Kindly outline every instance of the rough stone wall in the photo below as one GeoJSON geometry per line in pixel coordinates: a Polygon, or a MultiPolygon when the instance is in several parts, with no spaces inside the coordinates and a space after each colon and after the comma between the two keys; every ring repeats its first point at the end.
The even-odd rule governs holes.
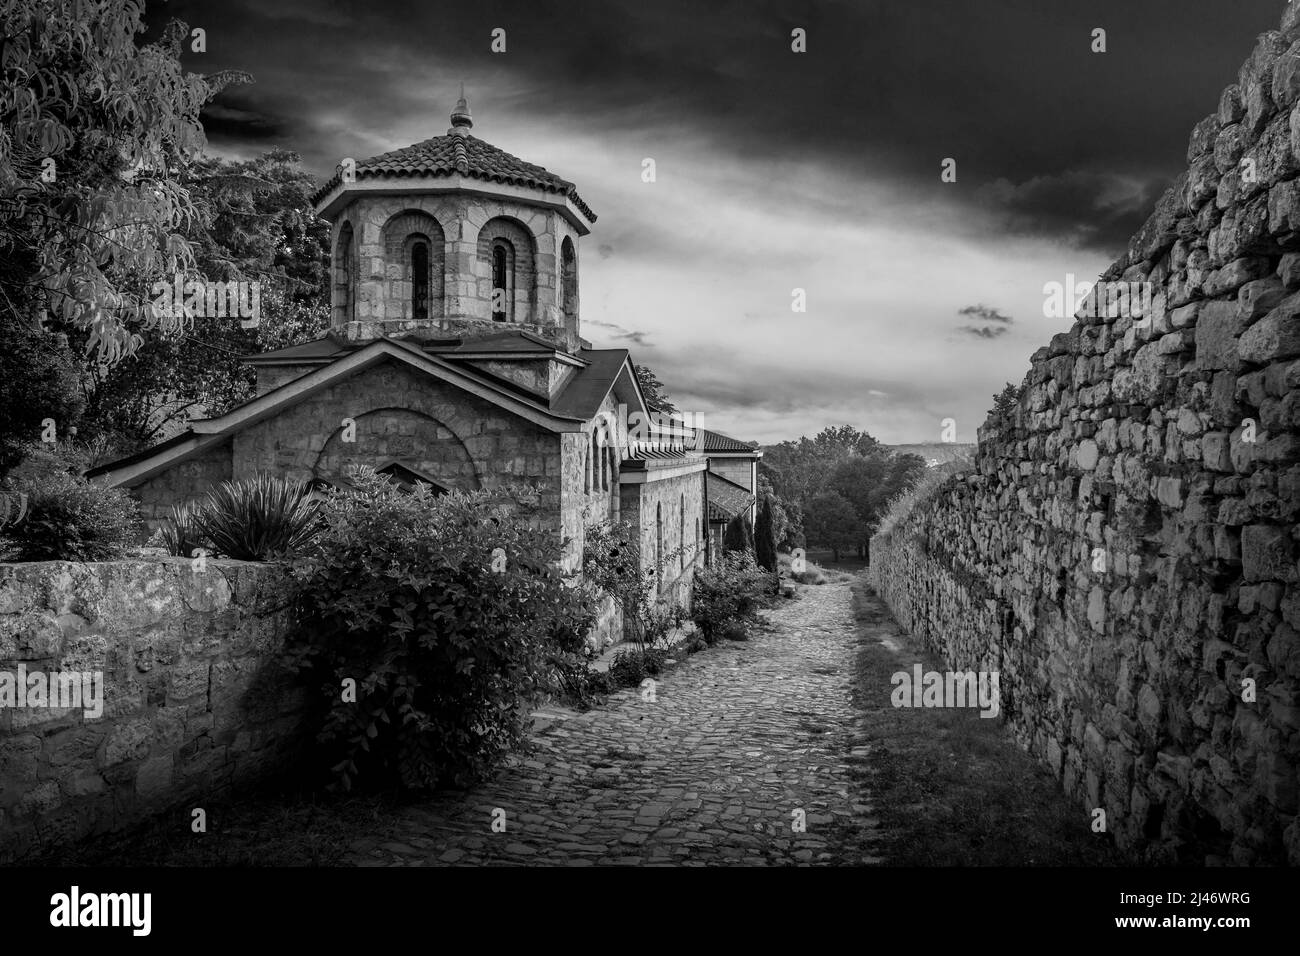
{"type": "Polygon", "coordinates": [[[1022,744],[1046,763],[1085,811],[1102,808],[1117,843],[1142,859],[1160,862],[1300,863],[1297,765],[1300,761],[1300,602],[1296,520],[1300,507],[1300,63],[1300,4],[1289,6],[1280,31],[1266,32],[1213,113],[1194,128],[1188,150],[1189,167],[1103,280],[1151,283],[1154,294],[1149,315],[1117,306],[1086,316],[1034,355],[1017,408],[985,423],[973,472],[950,480],[871,546],[873,581],[902,624],[943,654],[952,668],[1000,671],[1003,713],[1022,744]]]}
{"type": "Polygon", "coordinates": [[[305,699],[288,674],[276,667],[287,618],[274,607],[283,597],[278,568],[245,562],[209,561],[205,571],[195,573],[186,559],[166,559],[85,564],[54,562],[0,565],[0,674],[17,675],[20,663],[30,672],[103,672],[103,711],[97,719],[78,709],[0,707],[0,864],[51,846],[128,827],[160,812],[177,811],[177,826],[188,828],[191,808],[209,806],[231,787],[253,781],[284,765],[300,746],[299,719],[305,699]]]}
{"type": "Polygon", "coordinates": [[[201,499],[211,490],[232,477],[231,443],[227,442],[217,447],[210,449],[175,467],[164,471],[130,489],[140,504],[140,512],[148,532],[156,530],[173,506],[201,499]]]}
{"type": "Polygon", "coordinates": [[[704,566],[702,539],[695,537],[696,521],[700,522],[702,538],[703,532],[703,492],[704,470],[644,483],[626,484],[621,487],[621,513],[638,529],[641,545],[641,563],[644,568],[653,568],[658,547],[658,514],[662,520],[662,568],[660,596],[662,602],[691,608],[695,568],[704,566]],[[684,545],[685,549],[681,556],[673,553],[684,545]]]}

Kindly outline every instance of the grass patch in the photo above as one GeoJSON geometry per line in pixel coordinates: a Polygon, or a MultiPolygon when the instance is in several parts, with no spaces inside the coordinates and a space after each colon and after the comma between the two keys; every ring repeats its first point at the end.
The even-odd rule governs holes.
{"type": "Polygon", "coordinates": [[[854,776],[869,794],[885,841],[879,852],[890,866],[1105,866],[1127,864],[1108,835],[1092,833],[1085,807],[1072,805],[1043,766],[1016,745],[999,719],[980,718],[975,708],[895,708],[890,704],[891,676],[920,662],[925,670],[945,671],[948,665],[899,628],[863,579],[853,587],[854,611],[860,642],[855,665],[854,704],[866,717],[857,744],[868,748],[868,757],[852,762],[854,776]],[[902,648],[897,653],[879,642],[886,636],[902,648]]]}
{"type": "Polygon", "coordinates": [[[89,840],[29,861],[33,866],[271,867],[335,866],[343,864],[350,847],[360,835],[382,831],[400,800],[388,795],[343,795],[266,789],[228,803],[200,802],[207,813],[207,833],[192,832],[190,808],[169,812],[138,828],[89,840]]]}

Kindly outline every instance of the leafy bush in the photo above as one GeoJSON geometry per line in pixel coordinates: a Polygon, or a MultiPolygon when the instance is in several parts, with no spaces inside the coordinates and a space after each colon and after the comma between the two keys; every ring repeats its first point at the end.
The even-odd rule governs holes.
{"type": "Polygon", "coordinates": [[[0,553],[9,560],[30,561],[59,560],[84,561],[105,560],[118,557],[133,543],[141,528],[137,505],[123,490],[96,485],[71,473],[57,471],[8,479],[0,490],[16,499],[25,494],[27,503],[25,517],[15,526],[5,528],[0,540],[0,553]]]}
{"type": "Polygon", "coordinates": [[[723,552],[753,553],[755,547],[753,530],[749,523],[747,512],[743,511],[732,518],[725,529],[723,539],[723,552]]]}
{"type": "Polygon", "coordinates": [[[795,580],[802,584],[809,585],[823,585],[827,583],[827,577],[820,567],[810,566],[806,570],[799,572],[795,572],[791,575],[795,580]]]}
{"type": "Polygon", "coordinates": [[[667,659],[667,651],[660,648],[638,648],[619,651],[614,656],[608,673],[611,680],[616,686],[637,686],[649,676],[661,674],[667,659]]]}
{"type": "Polygon", "coordinates": [[[724,552],[717,559],[712,567],[698,571],[696,575],[692,608],[692,618],[706,641],[711,644],[723,639],[728,624],[749,622],[757,619],[766,574],[756,564],[752,555],[746,552],[724,552]]]}
{"type": "Polygon", "coordinates": [[[173,556],[192,557],[195,550],[205,545],[205,536],[198,523],[197,509],[193,504],[187,503],[182,505],[173,505],[169,515],[164,518],[159,528],[159,537],[164,548],[173,556]]]}
{"type": "MultiPolygon", "coordinates": [[[[600,525],[587,530],[584,546],[583,565],[584,582],[598,593],[610,595],[621,612],[626,630],[642,651],[653,646],[682,621],[683,613],[678,607],[666,607],[658,598],[654,568],[641,569],[637,530],[629,523],[624,522],[614,525],[600,525]]],[[[664,563],[671,563],[678,556],[678,550],[663,556],[664,563]]]]}
{"type": "Polygon", "coordinates": [[[264,561],[275,557],[301,553],[320,529],[316,514],[316,502],[309,498],[310,488],[303,482],[266,475],[258,475],[251,479],[223,482],[192,513],[194,527],[209,539],[216,550],[224,556],[240,560],[264,561]]]}
{"type": "Polygon", "coordinates": [[[583,590],[570,586],[560,567],[562,543],[552,531],[526,526],[485,493],[452,493],[435,498],[422,483],[408,495],[368,468],[357,474],[353,490],[332,490],[320,508],[321,531],[311,552],[293,564],[295,624],[290,641],[290,658],[320,689],[324,711],[319,738],[340,784],[347,789],[358,776],[417,789],[448,783],[464,785],[488,772],[503,755],[523,741],[530,706],[547,693],[563,691],[563,671],[570,674],[594,617],[583,590]],[[355,681],[354,702],[347,693],[348,681],[355,681]]]}

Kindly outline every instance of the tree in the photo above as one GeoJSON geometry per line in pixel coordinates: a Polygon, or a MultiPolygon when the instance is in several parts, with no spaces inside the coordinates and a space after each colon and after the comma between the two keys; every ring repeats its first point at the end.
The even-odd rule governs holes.
{"type": "Polygon", "coordinates": [[[926,470],[925,460],[913,454],[898,455],[885,452],[866,456],[852,456],[839,463],[831,474],[827,484],[828,489],[838,494],[851,504],[857,517],[860,536],[855,544],[861,557],[866,558],[867,542],[877,526],[889,502],[908,487],[926,470]]]}
{"type": "Polygon", "coordinates": [[[1004,388],[998,393],[994,395],[994,404],[989,413],[989,418],[1000,418],[1009,413],[1017,407],[1020,395],[1020,389],[1008,381],[1004,388]]]}
{"type": "Polygon", "coordinates": [[[235,162],[204,157],[192,165],[183,178],[199,213],[186,230],[200,273],[211,281],[256,281],[260,290],[260,322],[252,329],[231,318],[200,318],[190,329],[154,330],[146,334],[144,343],[131,357],[108,368],[88,367],[85,382],[86,412],[81,431],[87,436],[112,436],[120,452],[132,451],[174,431],[192,417],[219,415],[254,395],[255,375],[239,356],[287,346],[320,336],[329,326],[327,267],[328,224],[316,217],[309,198],[315,182],[294,152],[273,150],[253,159],[235,162]]]}
{"type": "Polygon", "coordinates": [[[650,368],[644,365],[634,365],[637,380],[651,412],[678,413],[678,409],[669,399],[664,385],[650,368]]]}
{"type": "Polygon", "coordinates": [[[0,303],[6,321],[40,327],[42,314],[52,315],[58,333],[80,330],[101,359],[113,362],[141,345],[140,331],[161,323],[148,293],[153,279],[191,271],[194,253],[178,227],[196,213],[177,173],[201,151],[205,141],[198,111],[218,90],[243,74],[203,76],[185,72],[180,63],[181,46],[189,31],[185,24],[173,20],[159,42],[138,46],[135,37],[144,32],[143,3],[118,0],[0,0],[0,207],[0,303]]]}
{"type": "Polygon", "coordinates": [[[739,552],[754,553],[754,542],[753,531],[749,523],[747,512],[742,511],[731,519],[725,530],[723,540],[723,550],[729,552],[739,552]]]}
{"type": "Polygon", "coordinates": [[[774,590],[779,590],[779,580],[776,541],[774,534],[772,506],[770,499],[764,497],[758,513],[754,532],[755,538],[755,555],[759,566],[774,575],[774,590]]]}
{"type": "Polygon", "coordinates": [[[862,538],[861,522],[852,504],[841,495],[831,490],[814,496],[809,502],[805,514],[805,533],[809,544],[832,550],[834,562],[839,562],[841,552],[851,548],[862,538]]]}
{"type": "Polygon", "coordinates": [[[15,322],[0,320],[0,423],[0,475],[6,473],[24,457],[27,445],[41,440],[44,420],[52,419],[55,425],[55,438],[65,438],[67,425],[76,420],[81,410],[78,394],[78,368],[69,351],[50,333],[15,322]]]}
{"type": "Polygon", "coordinates": [[[802,546],[802,513],[798,506],[784,500],[775,491],[771,477],[761,459],[758,465],[758,496],[770,503],[774,539],[778,550],[790,551],[794,547],[802,546]]]}
{"type": "Polygon", "coordinates": [[[801,437],[797,442],[786,441],[766,449],[763,463],[770,476],[775,490],[784,499],[804,504],[815,495],[825,489],[830,473],[838,463],[853,455],[868,456],[884,453],[887,449],[873,437],[850,426],[826,427],[813,438],[801,437]]]}

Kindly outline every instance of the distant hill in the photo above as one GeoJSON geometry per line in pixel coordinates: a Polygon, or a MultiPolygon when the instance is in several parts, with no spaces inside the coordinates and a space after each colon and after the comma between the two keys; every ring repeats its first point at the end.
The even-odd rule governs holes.
{"type": "Polygon", "coordinates": [[[914,454],[926,460],[928,465],[934,465],[943,464],[960,459],[969,459],[973,457],[977,447],[975,443],[922,443],[920,444],[901,444],[888,446],[893,451],[899,454],[914,454]]]}

